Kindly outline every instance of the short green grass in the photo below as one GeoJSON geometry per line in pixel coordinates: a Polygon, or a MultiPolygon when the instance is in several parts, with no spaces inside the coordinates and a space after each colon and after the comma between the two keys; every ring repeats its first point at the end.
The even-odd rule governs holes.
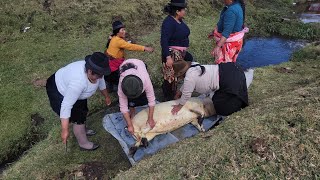
{"type": "MultiPolygon", "coordinates": [[[[81,164],[92,161],[100,161],[106,166],[105,178],[112,177],[121,170],[127,170],[130,166],[125,158],[119,145],[101,126],[101,120],[106,109],[111,113],[119,110],[115,107],[110,109],[106,108],[100,96],[96,95],[89,100],[92,115],[89,124],[100,132],[94,139],[103,145],[98,151],[91,153],[79,152],[74,138],[70,141],[68,154],[64,154],[59,135],[59,119],[50,109],[44,88],[37,88],[32,85],[33,80],[46,78],[61,67],[94,51],[103,51],[107,36],[110,32],[110,23],[113,18],[123,19],[132,38],[141,44],[146,44],[155,47],[155,52],[151,54],[143,53],[128,53],[128,57],[144,59],[150,69],[152,79],[155,86],[159,87],[161,81],[160,68],[160,49],[159,34],[161,22],[164,16],[161,10],[166,1],[157,1],[153,0],[143,3],[139,1],[103,1],[93,0],[89,2],[80,0],[64,1],[60,0],[48,1],[32,1],[5,0],[0,2],[0,49],[2,62],[0,66],[0,89],[2,94],[0,98],[1,129],[0,142],[0,163],[5,161],[9,158],[20,154],[22,150],[32,147],[20,159],[5,171],[3,177],[7,179],[42,179],[58,177],[61,172],[71,173],[81,164]],[[37,112],[45,119],[45,123],[39,127],[32,127],[30,115],[37,112]],[[33,145],[32,140],[35,133],[44,139],[39,143],[33,145]],[[30,30],[25,33],[20,33],[20,29],[26,26],[31,26],[30,30]],[[52,2],[48,9],[43,6],[43,2],[52,2]]],[[[291,74],[277,74],[273,67],[269,67],[257,70],[250,94],[251,107],[238,116],[245,116],[252,109],[256,111],[257,118],[264,118],[269,111],[265,115],[263,107],[268,106],[264,100],[276,95],[292,97],[285,93],[299,89],[308,88],[310,83],[316,83],[319,76],[314,74],[319,61],[306,61],[286,64],[296,70],[291,74]]],[[[320,29],[313,25],[303,25],[297,22],[281,22],[281,16],[290,12],[289,1],[281,0],[275,0],[271,7],[264,6],[262,1],[248,1],[248,13],[247,23],[251,30],[249,36],[266,35],[279,35],[291,38],[297,38],[310,40],[319,39],[320,35],[320,29]],[[274,11],[275,7],[281,7],[282,12],[274,11]],[[298,27],[296,32],[290,31],[294,27],[298,27]],[[260,9],[266,7],[271,9],[260,9]]],[[[191,29],[190,50],[198,61],[202,63],[208,63],[212,61],[209,53],[213,43],[205,37],[213,28],[222,5],[221,1],[194,0],[189,2],[189,13],[186,21],[191,29]]],[[[295,54],[293,60],[300,61],[306,56],[310,59],[316,59],[319,55],[318,46],[314,45],[295,54]]],[[[164,164],[150,165],[149,172],[145,177],[151,178],[150,172],[159,173],[155,167],[171,164],[163,160],[164,164]]],[[[231,142],[223,147],[235,148],[229,138],[229,141],[216,142],[215,147],[221,146],[222,142],[231,142]]],[[[173,162],[179,160],[164,156],[162,152],[153,158],[159,158],[168,159],[173,162]]],[[[255,168],[255,171],[243,171],[242,174],[255,174],[260,172],[262,168],[255,168]]],[[[197,172],[196,166],[191,165],[187,172],[197,172]]],[[[220,162],[227,163],[231,160],[224,156],[220,162]]],[[[224,170],[220,176],[214,174],[214,177],[227,177],[224,170]]],[[[172,151],[181,144],[169,148],[166,152],[172,151]]],[[[171,178],[182,177],[181,174],[173,174],[171,178]]],[[[136,168],[142,167],[145,162],[132,169],[128,175],[136,168]]],[[[220,127],[226,129],[230,126],[224,125],[220,127]]],[[[158,164],[153,159],[150,164],[158,164]]],[[[113,102],[118,98],[113,95],[113,102]]],[[[171,170],[175,170],[172,163],[171,170]]],[[[217,165],[221,168],[223,163],[217,165]]],[[[218,151],[227,150],[222,148],[218,151]]],[[[201,177],[211,176],[208,174],[201,177]]],[[[244,147],[239,149],[245,151],[244,147]]],[[[187,143],[185,147],[191,145],[187,143]]]]}
{"type": "Polygon", "coordinates": [[[249,91],[252,103],[249,107],[228,117],[225,121],[213,130],[175,144],[161,151],[155,155],[142,161],[128,171],[118,174],[116,179],[190,179],[194,178],[205,179],[281,179],[289,178],[314,179],[320,178],[320,161],[319,157],[320,149],[320,130],[319,126],[320,114],[320,90],[319,71],[315,66],[319,67],[319,61],[313,61],[300,63],[292,62],[266,68],[256,69],[254,81],[249,91]],[[275,70],[280,67],[290,67],[296,72],[292,73],[280,73],[275,70]],[[287,83],[281,87],[273,86],[274,81],[287,83]],[[309,81],[309,72],[315,76],[314,80],[309,81]],[[264,143],[256,142],[257,138],[263,139],[264,143]],[[258,147],[253,149],[254,141],[258,147]],[[307,79],[308,83],[300,84],[307,79]],[[277,76],[277,80],[272,79],[277,76]]]}

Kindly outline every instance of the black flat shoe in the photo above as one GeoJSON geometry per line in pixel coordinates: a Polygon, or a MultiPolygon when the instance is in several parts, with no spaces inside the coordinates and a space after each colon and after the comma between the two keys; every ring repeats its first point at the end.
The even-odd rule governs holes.
{"type": "Polygon", "coordinates": [[[93,151],[100,147],[100,145],[98,144],[93,144],[92,148],[88,149],[80,147],[80,150],[83,151],[93,151]]]}

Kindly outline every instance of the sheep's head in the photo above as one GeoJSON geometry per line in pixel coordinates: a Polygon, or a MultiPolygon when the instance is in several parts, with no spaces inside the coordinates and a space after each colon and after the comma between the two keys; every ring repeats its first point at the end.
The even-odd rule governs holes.
{"type": "Polygon", "coordinates": [[[204,110],[204,117],[209,117],[215,115],[216,113],[212,99],[209,97],[205,97],[207,98],[202,99],[202,102],[204,110]]]}

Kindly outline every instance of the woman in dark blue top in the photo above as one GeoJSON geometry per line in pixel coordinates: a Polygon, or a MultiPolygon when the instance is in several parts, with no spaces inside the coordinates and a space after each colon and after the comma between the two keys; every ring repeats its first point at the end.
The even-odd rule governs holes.
{"type": "Polygon", "coordinates": [[[228,62],[236,62],[236,59],[242,47],[244,33],[248,30],[244,28],[245,10],[245,6],[243,0],[224,0],[225,7],[223,9],[220,14],[220,18],[217,24],[217,27],[213,35],[215,38],[217,46],[213,49],[211,53],[215,58],[215,63],[218,64],[228,62]]]}
{"type": "Polygon", "coordinates": [[[183,59],[187,61],[192,61],[193,59],[192,55],[186,51],[189,46],[189,40],[190,30],[183,20],[186,13],[186,9],[187,5],[184,0],[172,0],[169,4],[165,6],[164,11],[169,14],[164,20],[162,24],[161,31],[161,37],[162,59],[163,67],[164,81],[162,87],[164,95],[166,98],[166,100],[172,100],[176,92],[176,84],[177,84],[172,66],[175,61],[183,59]]]}

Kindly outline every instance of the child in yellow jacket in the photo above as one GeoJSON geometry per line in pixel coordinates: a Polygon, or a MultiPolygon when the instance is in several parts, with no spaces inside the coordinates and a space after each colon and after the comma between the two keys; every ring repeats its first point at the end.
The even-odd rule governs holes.
{"type": "Polygon", "coordinates": [[[109,65],[111,70],[111,74],[109,76],[105,76],[105,80],[107,81],[109,90],[112,91],[112,86],[114,85],[118,85],[120,75],[119,74],[119,68],[125,59],[124,56],[125,55],[124,50],[138,51],[142,51],[153,52],[153,48],[136,44],[131,44],[133,43],[128,42],[124,39],[126,34],[125,27],[120,21],[116,21],[112,23],[113,31],[113,33],[109,39],[108,42],[106,46],[105,54],[110,57],[109,58],[109,65]]]}

